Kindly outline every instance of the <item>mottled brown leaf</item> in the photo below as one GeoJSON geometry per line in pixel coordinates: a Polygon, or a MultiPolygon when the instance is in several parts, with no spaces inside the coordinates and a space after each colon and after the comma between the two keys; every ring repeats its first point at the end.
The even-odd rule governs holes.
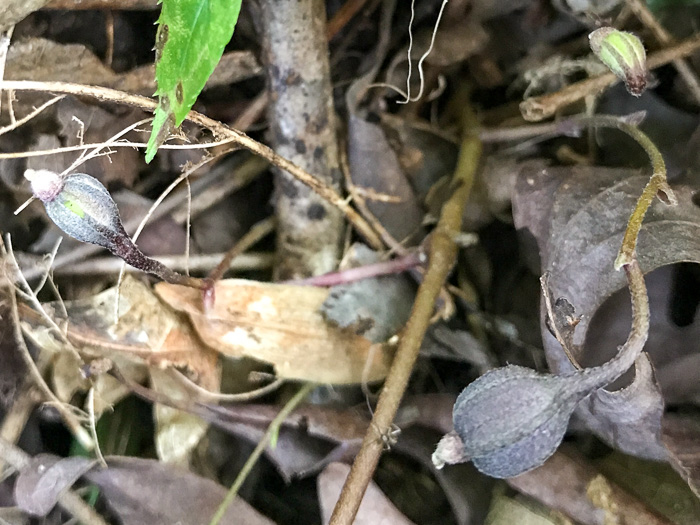
{"type": "Polygon", "coordinates": [[[247,356],[272,364],[279,377],[323,383],[357,383],[382,379],[386,375],[391,357],[389,349],[355,334],[334,327],[323,319],[320,309],[329,292],[321,288],[265,283],[253,281],[232,279],[217,282],[215,290],[216,301],[212,309],[204,314],[201,308],[201,293],[195,289],[163,283],[156,284],[156,293],[174,309],[188,314],[198,334],[207,345],[228,356],[237,357],[247,356]]]}

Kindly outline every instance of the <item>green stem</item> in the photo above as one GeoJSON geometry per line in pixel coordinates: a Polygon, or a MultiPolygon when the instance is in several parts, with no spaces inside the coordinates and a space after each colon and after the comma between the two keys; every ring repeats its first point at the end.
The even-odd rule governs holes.
{"type": "Polygon", "coordinates": [[[403,331],[398,348],[378,401],[371,425],[364,438],[361,448],[354,461],[330,520],[331,525],[352,525],[367,487],[375,470],[384,446],[382,436],[389,432],[395,415],[410,378],[420,347],[433,315],[435,302],[454,265],[458,249],[454,241],[455,234],[461,230],[463,210],[470,193],[481,156],[482,146],[477,134],[477,123],[466,93],[461,95],[460,103],[462,110],[463,138],[457,165],[451,183],[452,195],[443,206],[438,224],[431,236],[428,265],[415,299],[410,318],[403,331]]]}
{"type": "Polygon", "coordinates": [[[301,388],[287,403],[280,411],[276,417],[272,420],[265,433],[247,460],[209,524],[210,525],[218,525],[224,516],[228,508],[234,500],[240,488],[255,464],[264,451],[267,446],[271,441],[273,436],[277,435],[280,426],[291,413],[306,397],[315,387],[316,385],[312,383],[306,383],[301,388]]]}
{"type": "Polygon", "coordinates": [[[629,264],[635,259],[636,246],[638,237],[644,217],[654,199],[658,195],[666,204],[677,205],[677,200],[673,191],[668,184],[666,176],[666,167],[661,153],[648,136],[636,127],[620,120],[616,116],[598,115],[591,117],[584,117],[575,120],[581,124],[596,127],[605,127],[617,129],[627,134],[643,148],[649,157],[653,172],[651,177],[639,198],[634,209],[629,218],[620,250],[614,264],[615,269],[619,270],[622,266],[629,264]]]}

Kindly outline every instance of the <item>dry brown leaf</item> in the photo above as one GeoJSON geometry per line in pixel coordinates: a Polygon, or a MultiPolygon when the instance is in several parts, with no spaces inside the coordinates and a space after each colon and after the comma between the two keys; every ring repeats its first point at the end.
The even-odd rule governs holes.
{"type": "MultiPolygon", "coordinates": [[[[192,453],[206,433],[209,427],[209,423],[198,416],[176,409],[165,406],[156,402],[153,406],[155,421],[155,443],[158,456],[163,462],[185,468],[189,466],[192,453]]],[[[187,400],[191,395],[191,391],[184,388],[182,384],[171,377],[167,371],[152,367],[149,371],[151,388],[171,399],[187,400]]],[[[213,390],[219,390],[215,385],[213,390]]],[[[212,384],[207,386],[212,389],[212,384]]]]}
{"type": "MultiPolygon", "coordinates": [[[[145,284],[128,275],[122,283],[118,324],[114,325],[114,309],[116,297],[116,288],[112,288],[88,299],[66,302],[68,317],[67,337],[78,349],[85,360],[106,357],[119,363],[121,368],[130,363],[136,365],[134,372],[141,371],[144,364],[157,368],[175,367],[184,370],[192,380],[213,391],[219,383],[218,355],[212,350],[202,345],[187,323],[161,302],[145,284]]],[[[39,347],[60,352],[66,349],[44,326],[37,313],[23,307],[23,324],[39,347]]],[[[66,376],[71,368],[75,375],[80,375],[80,370],[76,361],[73,367],[63,367],[61,380],[66,384],[60,389],[67,396],[73,391],[79,379],[72,380],[66,376]]],[[[44,307],[61,325],[64,321],[57,305],[50,303],[44,307]]]]}
{"type": "Polygon", "coordinates": [[[392,355],[388,347],[372,343],[365,338],[333,327],[325,321],[319,311],[329,292],[320,288],[266,283],[244,280],[232,279],[216,282],[215,305],[206,315],[201,308],[201,291],[166,283],[158,283],[155,289],[157,294],[174,309],[188,314],[198,334],[207,345],[226,355],[234,357],[250,357],[272,364],[280,378],[327,383],[356,383],[379,380],[386,376],[392,355]]]}

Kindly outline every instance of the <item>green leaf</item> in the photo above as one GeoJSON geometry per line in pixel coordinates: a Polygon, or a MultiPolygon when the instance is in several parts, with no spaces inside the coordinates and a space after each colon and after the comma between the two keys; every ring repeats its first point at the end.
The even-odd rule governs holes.
{"type": "Polygon", "coordinates": [[[221,57],[225,47],[231,38],[239,15],[242,0],[164,0],[161,12],[156,39],[156,77],[159,102],[146,152],[146,161],[150,162],[170,131],[171,127],[180,125],[190,110],[221,57]]]}

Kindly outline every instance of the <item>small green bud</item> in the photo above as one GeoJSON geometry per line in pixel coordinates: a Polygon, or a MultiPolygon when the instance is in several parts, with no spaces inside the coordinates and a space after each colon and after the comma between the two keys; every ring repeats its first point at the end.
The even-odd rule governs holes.
{"type": "Polygon", "coordinates": [[[634,96],[640,96],[645,90],[647,86],[647,78],[646,55],[644,47],[640,39],[631,33],[617,30],[610,27],[603,27],[592,32],[589,36],[590,46],[595,55],[619,78],[624,81],[627,91],[634,96]]]}

